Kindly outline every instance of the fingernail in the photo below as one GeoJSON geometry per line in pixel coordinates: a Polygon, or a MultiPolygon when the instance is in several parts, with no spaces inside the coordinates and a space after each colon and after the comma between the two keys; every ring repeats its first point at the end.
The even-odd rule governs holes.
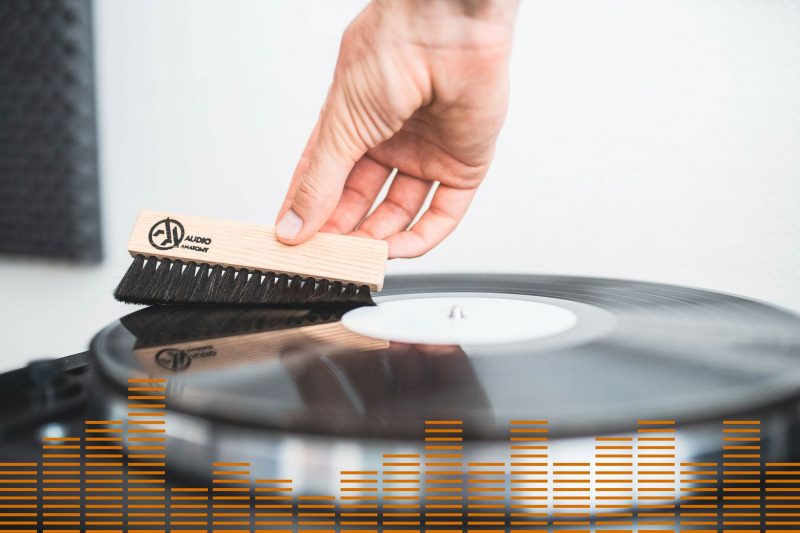
{"type": "Polygon", "coordinates": [[[288,210],[284,215],[276,227],[277,236],[281,239],[288,240],[293,240],[299,233],[302,228],[303,222],[301,218],[292,210],[288,210]]]}

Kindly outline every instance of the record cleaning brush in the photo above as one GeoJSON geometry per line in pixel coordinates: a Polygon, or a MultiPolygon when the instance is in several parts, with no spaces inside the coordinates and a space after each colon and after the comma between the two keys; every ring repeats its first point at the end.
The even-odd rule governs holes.
{"type": "Polygon", "coordinates": [[[301,245],[291,246],[278,242],[272,227],[142,210],[136,222],[127,248],[134,260],[114,292],[114,297],[120,301],[143,304],[189,304],[202,303],[292,305],[305,304],[372,303],[370,290],[378,291],[382,288],[388,249],[386,241],[357,237],[319,233],[301,245]]]}

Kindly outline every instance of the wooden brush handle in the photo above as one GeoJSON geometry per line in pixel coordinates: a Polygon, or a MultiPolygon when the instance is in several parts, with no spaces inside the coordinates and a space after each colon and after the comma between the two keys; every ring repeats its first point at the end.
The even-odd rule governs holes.
{"type": "Polygon", "coordinates": [[[128,250],[133,257],[138,254],[201,263],[276,272],[365,285],[375,292],[383,287],[385,265],[388,255],[388,246],[385,241],[341,235],[318,233],[302,244],[294,246],[285,245],[276,240],[274,228],[259,225],[217,220],[171,213],[141,210],[128,243],[128,250]]]}

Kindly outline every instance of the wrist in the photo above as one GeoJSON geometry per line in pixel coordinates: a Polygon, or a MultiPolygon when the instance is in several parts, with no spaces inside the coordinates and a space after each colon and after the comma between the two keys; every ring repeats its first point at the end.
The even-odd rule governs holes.
{"type": "Polygon", "coordinates": [[[373,0],[373,5],[384,27],[418,43],[434,46],[463,46],[510,43],[519,0],[373,0]]]}
{"type": "Polygon", "coordinates": [[[519,0],[374,0],[384,6],[404,9],[422,16],[463,16],[478,20],[513,21],[519,0]]]}

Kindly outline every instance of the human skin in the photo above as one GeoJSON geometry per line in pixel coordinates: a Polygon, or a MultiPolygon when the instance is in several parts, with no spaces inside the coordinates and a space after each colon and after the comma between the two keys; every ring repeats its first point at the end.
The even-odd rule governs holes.
{"type": "Polygon", "coordinates": [[[426,253],[453,231],[466,212],[491,163],[508,104],[508,66],[517,0],[374,0],[350,23],[343,36],[333,79],[317,123],[297,165],[276,222],[278,240],[288,244],[300,244],[319,231],[387,240],[390,258],[410,258],[426,253]],[[371,213],[370,208],[393,169],[398,169],[385,198],[371,213]],[[429,206],[412,226],[433,186],[437,186],[429,206]]]}

